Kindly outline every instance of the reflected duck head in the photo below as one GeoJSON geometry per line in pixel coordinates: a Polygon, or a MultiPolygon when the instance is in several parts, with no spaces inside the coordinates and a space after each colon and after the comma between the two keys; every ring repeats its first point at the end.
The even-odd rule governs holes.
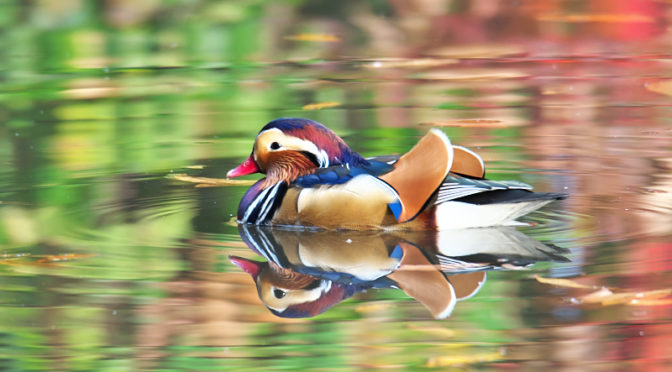
{"type": "Polygon", "coordinates": [[[280,317],[299,318],[315,316],[325,311],[335,304],[340,302],[354,294],[354,289],[344,284],[297,272],[287,268],[283,268],[273,263],[256,261],[230,255],[230,261],[252,276],[256,286],[259,297],[264,304],[271,312],[280,317]]]}

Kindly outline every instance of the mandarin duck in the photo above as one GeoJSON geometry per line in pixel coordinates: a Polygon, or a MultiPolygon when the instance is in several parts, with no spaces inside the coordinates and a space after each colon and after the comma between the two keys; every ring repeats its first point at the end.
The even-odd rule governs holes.
{"type": "Polygon", "coordinates": [[[237,216],[239,223],[263,225],[296,225],[320,227],[330,229],[384,229],[396,228],[412,230],[451,229],[513,224],[516,219],[553,201],[565,198],[565,194],[532,192],[529,185],[515,181],[494,181],[485,179],[484,161],[476,154],[467,148],[452,145],[446,135],[437,129],[432,129],[406,154],[399,156],[384,156],[365,158],[353,150],[331,130],[316,121],[300,118],[280,118],[270,122],[261,129],[256,138],[251,155],[239,166],[229,171],[227,177],[232,178],[259,172],[267,175],[252,186],[244,195],[239,205],[237,216]]]}
{"type": "Polygon", "coordinates": [[[266,258],[267,263],[230,255],[231,261],[253,277],[260,299],[271,312],[280,317],[307,317],[314,316],[357,293],[371,289],[397,288],[424,305],[435,318],[445,318],[451,314],[457,301],[471,297],[481,288],[486,278],[485,270],[518,269],[540,261],[561,261],[566,260],[560,253],[567,253],[560,248],[541,243],[510,227],[497,227],[440,232],[434,234],[392,231],[362,231],[302,230],[241,224],[239,230],[242,240],[256,253],[266,258]]]}

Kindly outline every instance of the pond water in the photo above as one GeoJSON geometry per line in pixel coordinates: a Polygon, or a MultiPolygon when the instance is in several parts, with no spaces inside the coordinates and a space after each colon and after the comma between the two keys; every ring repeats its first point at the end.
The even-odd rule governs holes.
{"type": "MultiPolygon", "coordinates": [[[[51,371],[346,369],[604,370],[669,371],[672,359],[672,10],[668,2],[637,0],[576,2],[410,1],[254,1],[232,2],[188,1],[23,1],[0,2],[0,193],[0,370],[51,371]],[[365,156],[404,153],[431,127],[441,128],[454,143],[472,148],[484,158],[489,179],[525,181],[537,190],[570,194],[524,219],[528,224],[517,229],[476,231],[391,237],[367,233],[320,234],[272,229],[252,232],[237,226],[234,216],[247,185],[198,187],[181,176],[220,178],[249,155],[256,133],[267,121],[284,116],[306,117],[325,123],[365,156]],[[289,247],[321,242],[315,261],[342,249],[346,240],[373,257],[375,269],[365,271],[376,284],[358,286],[304,319],[275,316],[259,298],[254,281],[228,257],[265,261],[289,247]],[[446,243],[448,255],[491,268],[473,284],[425,270],[412,278],[375,260],[378,248],[388,264],[396,248],[441,251],[446,243]],[[434,303],[450,296],[450,288],[463,297],[445,319],[435,319],[447,305],[434,303]],[[444,289],[426,293],[420,283],[434,280],[444,289]],[[389,288],[391,277],[401,289],[389,288]]],[[[457,272],[467,264],[445,259],[425,266],[457,272]]],[[[319,283],[333,289],[347,281],[332,276],[319,283]]]]}

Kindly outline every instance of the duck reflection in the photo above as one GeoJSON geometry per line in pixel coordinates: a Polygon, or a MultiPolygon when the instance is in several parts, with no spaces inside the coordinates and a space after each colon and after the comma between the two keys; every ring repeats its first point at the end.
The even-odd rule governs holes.
{"type": "Polygon", "coordinates": [[[451,314],[457,301],[468,298],[477,293],[486,280],[486,271],[498,269],[516,269],[525,267],[539,261],[566,261],[563,248],[541,243],[510,227],[459,230],[446,232],[406,232],[300,230],[247,225],[239,225],[239,232],[244,242],[255,252],[265,258],[266,263],[230,255],[231,261],[253,277],[261,300],[275,315],[282,317],[311,317],[319,314],[356,293],[375,288],[396,288],[423,304],[435,318],[446,318],[451,314]]]}

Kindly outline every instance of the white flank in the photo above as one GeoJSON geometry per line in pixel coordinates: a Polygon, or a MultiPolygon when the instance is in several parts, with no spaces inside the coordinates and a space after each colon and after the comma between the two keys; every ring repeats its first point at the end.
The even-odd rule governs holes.
{"type": "Polygon", "coordinates": [[[437,228],[440,230],[459,229],[505,225],[516,225],[516,219],[551,202],[553,200],[537,200],[535,201],[512,203],[503,203],[480,205],[452,201],[443,203],[436,206],[435,213],[437,228]]]}

